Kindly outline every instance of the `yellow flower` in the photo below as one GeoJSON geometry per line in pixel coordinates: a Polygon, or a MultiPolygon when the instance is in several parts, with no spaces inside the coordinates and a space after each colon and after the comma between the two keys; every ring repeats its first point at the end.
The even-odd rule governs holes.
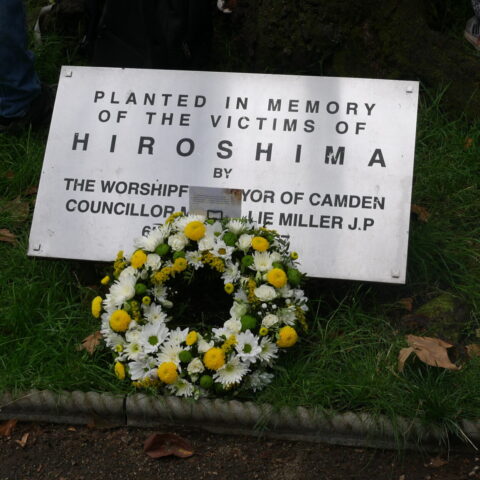
{"type": "Polygon", "coordinates": [[[165,383],[169,384],[173,384],[177,380],[178,376],[176,364],[172,362],[163,362],[158,368],[157,372],[159,379],[165,383]]]}
{"type": "Polygon", "coordinates": [[[142,299],[142,304],[147,305],[147,306],[151,304],[151,298],[148,296],[144,296],[142,299]]]}
{"type": "Polygon", "coordinates": [[[115,375],[121,380],[124,380],[125,378],[125,369],[124,365],[120,362],[116,362],[114,368],[115,375]]]}
{"type": "Polygon", "coordinates": [[[179,257],[175,259],[172,269],[177,272],[181,272],[185,270],[187,267],[188,263],[186,259],[182,257],[179,257]]]}
{"type": "Polygon", "coordinates": [[[203,363],[204,363],[206,367],[212,370],[217,370],[222,367],[225,363],[225,356],[223,351],[221,348],[213,347],[208,350],[205,354],[203,359],[203,363]]]}
{"type": "Polygon", "coordinates": [[[132,255],[130,263],[132,267],[136,269],[142,267],[145,263],[147,259],[147,255],[142,250],[138,250],[132,255]]]}
{"type": "Polygon", "coordinates": [[[112,313],[109,322],[111,328],[116,332],[125,332],[128,328],[131,321],[131,317],[125,310],[119,309],[112,313]]]}
{"type": "Polygon", "coordinates": [[[198,335],[196,331],[190,331],[187,335],[186,339],[186,343],[189,347],[190,346],[196,343],[198,339],[198,335]]]}
{"type": "Polygon", "coordinates": [[[257,236],[252,239],[251,243],[252,247],[254,250],[262,252],[267,250],[268,249],[270,245],[267,239],[263,237],[257,236]]]}
{"type": "Polygon", "coordinates": [[[259,330],[259,334],[260,336],[264,336],[268,334],[268,328],[264,327],[261,327],[259,330]]]}
{"type": "Polygon", "coordinates": [[[176,212],[172,214],[166,219],[165,224],[168,224],[173,222],[176,218],[184,215],[184,213],[180,211],[181,212],[176,212]]]}
{"type": "Polygon", "coordinates": [[[280,329],[278,334],[277,345],[284,348],[293,346],[298,340],[298,335],[294,328],[289,326],[285,326],[280,329]]]}
{"type": "Polygon", "coordinates": [[[233,293],[234,289],[234,285],[231,283],[226,283],[224,287],[225,292],[228,294],[229,294],[233,293]]]}
{"type": "Polygon", "coordinates": [[[282,288],[287,282],[287,276],[285,272],[281,269],[279,268],[274,268],[268,272],[267,275],[267,281],[272,285],[277,288],[282,288]]]}
{"type": "Polygon", "coordinates": [[[290,254],[290,258],[294,260],[297,260],[299,256],[297,252],[293,251],[290,254]]]}
{"type": "Polygon", "coordinates": [[[97,296],[92,300],[91,309],[91,310],[93,317],[98,318],[100,317],[100,315],[102,308],[102,298],[101,296],[97,296]]]}
{"type": "Polygon", "coordinates": [[[107,275],[101,279],[100,283],[103,285],[108,285],[108,284],[110,281],[110,276],[107,275]]]}
{"type": "Polygon", "coordinates": [[[205,235],[206,229],[205,224],[199,221],[192,221],[186,225],[184,229],[184,233],[187,237],[188,238],[192,240],[197,241],[204,237],[205,235]]]}

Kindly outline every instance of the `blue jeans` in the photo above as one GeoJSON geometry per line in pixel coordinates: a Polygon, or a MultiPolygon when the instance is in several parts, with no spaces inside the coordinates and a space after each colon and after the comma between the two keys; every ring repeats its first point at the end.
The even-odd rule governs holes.
{"type": "Polygon", "coordinates": [[[40,94],[41,84],[34,70],[33,55],[27,48],[27,41],[24,6],[21,0],[0,0],[0,116],[10,118],[25,116],[32,101],[40,94]]]}

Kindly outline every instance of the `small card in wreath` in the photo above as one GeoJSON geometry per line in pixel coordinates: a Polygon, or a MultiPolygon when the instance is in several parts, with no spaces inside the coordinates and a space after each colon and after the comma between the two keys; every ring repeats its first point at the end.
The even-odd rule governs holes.
{"type": "Polygon", "coordinates": [[[165,393],[197,398],[227,391],[260,390],[273,380],[272,367],[280,352],[292,347],[297,342],[299,333],[306,330],[307,299],[300,285],[304,277],[296,267],[298,254],[289,251],[289,245],[277,232],[260,227],[244,219],[207,220],[202,216],[177,213],[149,234],[136,240],[134,253],[128,258],[120,251],[110,273],[101,281],[109,290],[104,297],[98,296],[92,300],[92,314],[101,320],[101,331],[106,344],[115,354],[115,374],[121,379],[130,379],[137,388],[155,387],[165,393]],[[202,302],[219,302],[222,295],[229,298],[224,312],[217,311],[215,315],[202,315],[202,302]],[[191,293],[201,297],[200,306],[189,311],[184,308],[191,293]]]}

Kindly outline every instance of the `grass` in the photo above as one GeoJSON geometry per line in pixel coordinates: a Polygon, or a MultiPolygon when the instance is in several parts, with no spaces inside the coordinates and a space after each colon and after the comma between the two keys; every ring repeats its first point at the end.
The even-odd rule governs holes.
{"type": "MultiPolygon", "coordinates": [[[[429,367],[411,358],[402,374],[396,366],[399,349],[405,346],[404,333],[419,333],[454,338],[459,345],[475,342],[480,320],[480,199],[479,190],[480,168],[480,122],[472,123],[462,119],[451,119],[443,112],[442,94],[422,91],[419,115],[413,195],[413,203],[425,208],[430,215],[426,223],[412,215],[407,284],[399,286],[337,281],[309,280],[306,287],[311,303],[310,333],[304,341],[278,363],[274,383],[254,399],[280,407],[302,405],[335,412],[352,411],[418,418],[426,424],[440,426],[444,431],[459,434],[459,420],[480,418],[479,361],[458,357],[465,366],[458,372],[429,367]],[[408,313],[399,301],[410,297],[415,308],[446,292],[455,298],[455,317],[427,323],[418,332],[406,329],[404,315],[408,313]]],[[[0,241],[0,391],[21,391],[27,389],[76,390],[129,393],[132,387],[118,381],[112,373],[110,354],[102,348],[92,356],[76,349],[82,339],[97,329],[98,325],[89,315],[90,301],[94,294],[91,285],[98,284],[100,266],[83,262],[28,258],[26,254],[34,197],[33,188],[38,184],[46,140],[46,131],[26,132],[18,137],[0,136],[0,225],[17,236],[17,244],[0,241]]],[[[37,53],[38,68],[46,80],[53,81],[66,54],[62,42],[53,36],[37,53]]]]}

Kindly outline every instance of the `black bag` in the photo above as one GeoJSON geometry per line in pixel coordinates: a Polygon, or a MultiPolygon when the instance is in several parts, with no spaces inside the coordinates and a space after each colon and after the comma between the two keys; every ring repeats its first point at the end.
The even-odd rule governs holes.
{"type": "Polygon", "coordinates": [[[93,66],[131,67],[136,68],[195,69],[195,70],[208,68],[212,31],[212,2],[208,0],[85,0],[87,20],[85,43],[93,66]]]}

